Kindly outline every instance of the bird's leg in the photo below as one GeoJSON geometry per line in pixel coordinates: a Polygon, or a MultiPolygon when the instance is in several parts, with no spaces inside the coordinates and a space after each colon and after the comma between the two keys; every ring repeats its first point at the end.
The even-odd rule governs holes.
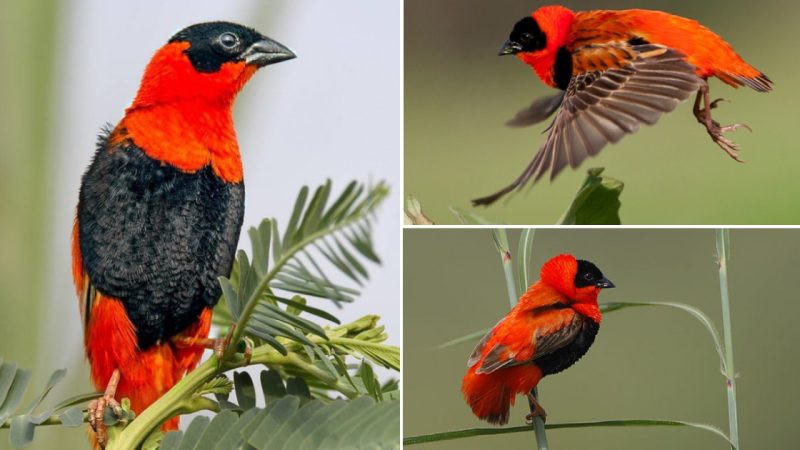
{"type": "MultiPolygon", "coordinates": [[[[176,346],[184,348],[197,347],[206,348],[214,350],[215,355],[220,362],[225,351],[230,344],[236,324],[232,324],[228,332],[224,338],[219,338],[215,339],[207,338],[188,337],[179,335],[172,338],[172,341],[176,346]]],[[[252,344],[248,338],[243,339],[244,345],[243,353],[248,364],[252,356],[252,344]]]]}
{"type": "Polygon", "coordinates": [[[543,422],[546,421],[547,414],[543,408],[539,403],[537,399],[532,392],[528,392],[527,395],[529,401],[532,409],[531,413],[526,415],[526,423],[532,423],[534,418],[538,416],[542,418],[543,422]]]}
{"type": "Polygon", "coordinates": [[[738,123],[722,126],[711,117],[711,110],[716,108],[719,102],[727,100],[721,98],[711,101],[707,82],[705,82],[698,90],[693,109],[693,112],[698,122],[706,127],[707,132],[715,143],[727,153],[730,157],[739,162],[743,162],[739,157],[739,146],[723,135],[723,133],[736,130],[740,128],[745,128],[752,131],[748,125],[738,123]],[[700,107],[702,101],[704,107],[700,107]]]}
{"type": "Polygon", "coordinates": [[[88,404],[87,411],[90,425],[95,432],[98,444],[101,448],[105,448],[107,437],[107,428],[104,422],[104,417],[105,409],[110,406],[117,417],[122,417],[122,408],[115,398],[116,391],[120,378],[120,373],[119,369],[114,369],[103,396],[92,401],[88,404]]]}

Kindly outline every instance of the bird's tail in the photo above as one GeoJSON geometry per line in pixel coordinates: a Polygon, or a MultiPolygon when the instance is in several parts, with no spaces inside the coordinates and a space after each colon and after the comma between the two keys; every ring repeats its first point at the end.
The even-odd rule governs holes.
{"type": "MultiPolygon", "coordinates": [[[[174,386],[181,377],[177,376],[178,366],[178,361],[170,344],[156,344],[139,354],[139,357],[120,368],[122,374],[115,397],[119,400],[126,398],[130,399],[131,409],[138,415],[174,386]]],[[[178,429],[179,418],[175,417],[163,423],[162,428],[164,432],[178,429]]]]}
{"type": "Polygon", "coordinates": [[[473,413],[479,418],[493,424],[502,425],[508,422],[510,407],[514,405],[515,395],[514,390],[505,384],[503,379],[497,372],[476,374],[474,366],[467,373],[463,380],[461,389],[465,399],[472,409],[473,413]]]}
{"type": "MultiPolygon", "coordinates": [[[[91,363],[93,385],[101,392],[105,390],[115,369],[119,369],[120,377],[114,397],[119,401],[125,398],[130,400],[131,409],[138,415],[175,385],[187,372],[195,368],[201,358],[204,349],[200,346],[182,347],[177,346],[170,341],[153,345],[143,351],[138,348],[134,328],[129,319],[122,303],[118,300],[100,295],[93,308],[87,338],[87,356],[91,363]]],[[[187,338],[204,338],[208,336],[211,319],[211,309],[207,308],[201,314],[197,321],[185,329],[180,335],[187,338]]],[[[179,419],[175,417],[162,424],[162,431],[177,430],[179,419]]]]}
{"type": "Polygon", "coordinates": [[[746,75],[731,73],[717,73],[717,77],[724,82],[735,87],[744,86],[749,87],[759,92],[767,92],[772,90],[774,84],[771,79],[764,74],[756,70],[751,68],[755,73],[749,73],[746,75]]]}

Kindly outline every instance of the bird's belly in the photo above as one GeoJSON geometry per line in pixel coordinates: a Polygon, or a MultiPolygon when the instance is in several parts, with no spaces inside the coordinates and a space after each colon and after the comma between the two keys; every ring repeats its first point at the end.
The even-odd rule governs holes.
{"type": "Polygon", "coordinates": [[[139,348],[144,349],[176,334],[198,319],[203,308],[215,305],[221,293],[216,277],[229,274],[243,218],[244,189],[242,184],[227,183],[215,176],[210,166],[193,173],[186,173],[152,159],[134,146],[126,146],[110,152],[100,150],[84,179],[78,213],[81,252],[87,274],[92,283],[102,294],[121,300],[136,331],[139,348]]]}

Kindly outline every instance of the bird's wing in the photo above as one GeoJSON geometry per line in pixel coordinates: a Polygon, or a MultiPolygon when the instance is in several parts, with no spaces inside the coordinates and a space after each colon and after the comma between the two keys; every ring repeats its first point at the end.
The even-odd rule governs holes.
{"type": "Polygon", "coordinates": [[[97,292],[88,275],[83,264],[83,259],[80,250],[78,224],[77,219],[74,224],[72,238],[72,266],[73,278],[78,296],[80,313],[82,319],[84,334],[88,329],[88,325],[93,305],[97,295],[97,292]]]}
{"type": "Polygon", "coordinates": [[[553,95],[541,97],[537,98],[527,107],[518,111],[512,119],[506,122],[506,125],[510,127],[525,127],[534,125],[543,121],[552,115],[562,103],[565,95],[565,91],[560,91],[553,95]]]}
{"type": "Polygon", "coordinates": [[[636,132],[641,124],[653,125],[664,113],[671,111],[700,87],[703,80],[695,74],[695,67],[684,60],[684,55],[672,49],[651,44],[635,45],[624,43],[585,46],[572,53],[573,75],[567,87],[561,107],[549,128],[548,136],[532,161],[525,170],[512,184],[492,195],[472,201],[476,205],[488,205],[515,189],[520,188],[531,178],[537,180],[549,171],[551,181],[568,165],[575,168],[589,156],[595,156],[608,142],[617,143],[624,135],[636,132]]]}
{"type": "Polygon", "coordinates": [[[468,367],[471,367],[480,361],[481,357],[482,359],[483,352],[487,344],[492,337],[495,330],[502,324],[502,319],[499,323],[483,336],[471,353],[468,359],[467,364],[468,367]]]}
{"type": "Polygon", "coordinates": [[[474,361],[473,365],[482,361],[475,373],[491,373],[501,368],[528,363],[543,355],[548,354],[570,343],[576,337],[582,326],[583,318],[570,308],[549,306],[536,309],[522,317],[511,320],[505,320],[496,326],[482,342],[480,354],[485,356],[474,361]]]}

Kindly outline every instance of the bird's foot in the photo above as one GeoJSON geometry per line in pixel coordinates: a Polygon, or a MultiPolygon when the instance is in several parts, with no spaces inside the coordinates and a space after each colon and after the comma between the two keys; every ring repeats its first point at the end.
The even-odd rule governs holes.
{"type": "Polygon", "coordinates": [[[745,162],[739,158],[739,147],[736,143],[724,136],[723,133],[735,131],[741,128],[744,128],[752,132],[752,131],[748,125],[738,123],[722,126],[717,121],[710,120],[710,123],[704,123],[705,126],[709,135],[716,144],[726,152],[730,157],[738,162],[745,162]]]}
{"type": "Polygon", "coordinates": [[[547,415],[545,410],[539,403],[535,396],[534,396],[530,391],[527,395],[532,409],[530,413],[526,415],[525,419],[527,424],[532,424],[535,417],[541,417],[543,422],[546,422],[547,415]]]}
{"type": "MultiPolygon", "coordinates": [[[[199,347],[213,350],[219,364],[221,364],[222,358],[226,350],[230,345],[237,324],[232,324],[225,337],[213,339],[207,338],[195,338],[183,336],[177,336],[173,337],[172,342],[177,346],[186,348],[189,347],[199,347]]],[[[238,343],[237,352],[243,353],[247,363],[249,363],[252,356],[252,342],[249,338],[245,337],[238,343]]]]}
{"type": "Polygon", "coordinates": [[[108,438],[106,425],[104,419],[106,409],[110,407],[114,415],[118,418],[123,418],[123,412],[122,407],[115,397],[116,389],[119,382],[120,374],[119,370],[115,369],[105,391],[103,396],[93,400],[88,404],[87,409],[89,423],[95,433],[98,445],[104,449],[108,438]]]}
{"type": "Polygon", "coordinates": [[[742,128],[752,131],[748,125],[738,123],[722,126],[712,118],[711,111],[719,106],[719,102],[729,102],[725,98],[719,98],[711,101],[707,84],[699,88],[694,106],[693,112],[698,122],[705,127],[712,141],[725,151],[730,157],[738,162],[743,162],[739,157],[739,146],[731,140],[724,136],[724,133],[735,131],[742,128]],[[700,107],[702,101],[703,108],[700,107]]]}
{"type": "MultiPolygon", "coordinates": [[[[224,338],[215,339],[213,348],[218,361],[221,361],[226,349],[231,345],[231,341],[237,324],[232,324],[224,338]]],[[[244,355],[246,363],[249,364],[252,357],[253,343],[251,339],[244,337],[237,345],[236,351],[244,355]]]]}

